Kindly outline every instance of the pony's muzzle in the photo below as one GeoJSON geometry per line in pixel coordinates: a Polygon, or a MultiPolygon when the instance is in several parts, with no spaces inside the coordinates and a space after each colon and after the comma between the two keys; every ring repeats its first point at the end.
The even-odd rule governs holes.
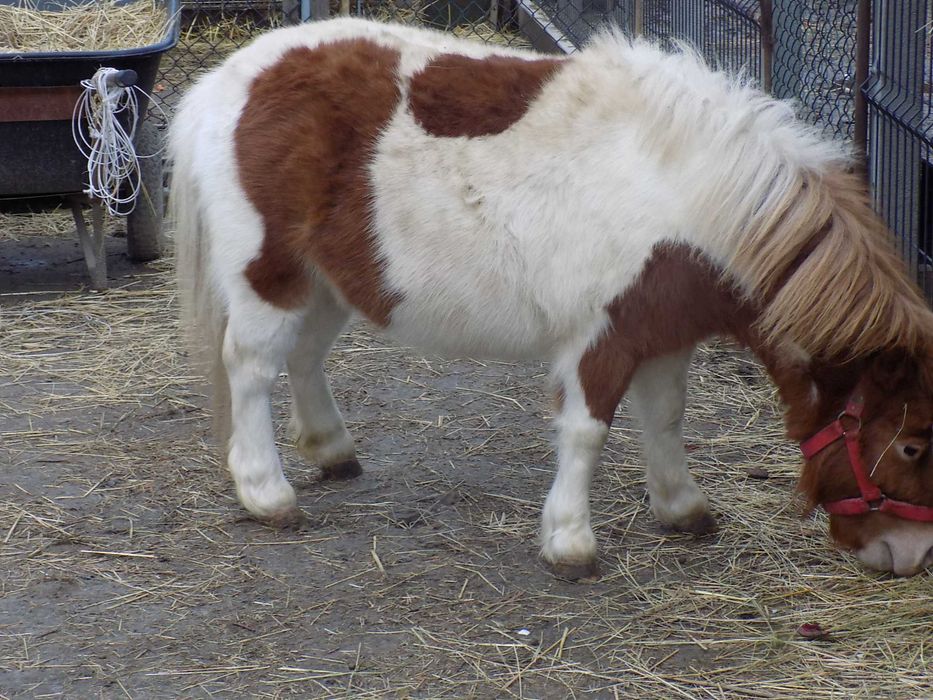
{"type": "Polygon", "coordinates": [[[925,523],[903,523],[898,527],[880,533],[855,552],[856,556],[865,564],[874,569],[891,572],[898,576],[913,576],[933,566],[933,524],[925,523]]]}

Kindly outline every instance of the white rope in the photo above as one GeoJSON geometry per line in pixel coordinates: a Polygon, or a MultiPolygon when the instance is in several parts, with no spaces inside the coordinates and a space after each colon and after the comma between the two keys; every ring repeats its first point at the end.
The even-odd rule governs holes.
{"type": "Polygon", "coordinates": [[[115,68],[101,67],[90,80],[80,81],[84,91],[75,106],[72,128],[74,141],[86,160],[89,186],[84,193],[104,203],[110,215],[125,216],[133,210],[140,187],[140,175],[138,158],[133,143],[138,114],[137,87],[120,87],[110,76],[119,72],[115,68]],[[125,114],[124,121],[132,127],[128,133],[117,117],[125,114]]]}
{"type": "Polygon", "coordinates": [[[907,409],[907,403],[905,402],[903,409],[903,415],[901,424],[893,438],[891,440],[881,453],[869,474],[869,478],[873,477],[881,461],[884,457],[886,453],[895,442],[903,430],[906,423],[907,409]]]}

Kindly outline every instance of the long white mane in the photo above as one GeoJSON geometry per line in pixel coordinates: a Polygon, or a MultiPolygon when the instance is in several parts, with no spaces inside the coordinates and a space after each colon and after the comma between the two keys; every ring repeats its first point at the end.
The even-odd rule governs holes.
{"type": "Polygon", "coordinates": [[[697,54],[683,45],[676,54],[663,54],[655,47],[606,30],[582,53],[581,60],[612,65],[631,74],[642,99],[641,135],[662,160],[678,163],[689,228],[684,234],[723,267],[727,278],[764,309],[760,329],[774,340],[790,340],[817,356],[861,355],[895,345],[915,352],[924,340],[933,338],[933,317],[907,276],[886,228],[870,207],[866,185],[854,171],[854,160],[848,145],[822,137],[818,130],[794,118],[793,103],[773,99],[753,87],[747,79],[710,70],[697,54]]]}

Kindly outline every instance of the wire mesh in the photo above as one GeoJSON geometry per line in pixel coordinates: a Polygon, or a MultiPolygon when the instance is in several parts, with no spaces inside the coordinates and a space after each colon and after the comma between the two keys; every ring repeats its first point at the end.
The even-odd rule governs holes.
{"type": "Polygon", "coordinates": [[[527,47],[531,46],[530,40],[519,32],[518,15],[518,0],[371,0],[367,2],[359,2],[350,7],[351,14],[387,21],[426,26],[451,32],[459,37],[476,39],[488,43],[527,47]]]}
{"type": "Polygon", "coordinates": [[[761,70],[761,31],[757,0],[731,1],[724,0],[720,2],[708,2],[703,5],[703,21],[706,28],[702,50],[708,61],[713,65],[734,72],[741,71],[760,83],[762,79],[761,70]]]}
{"type": "Polygon", "coordinates": [[[874,5],[872,46],[873,68],[865,93],[869,105],[870,125],[869,133],[870,175],[876,207],[896,235],[901,254],[910,267],[914,270],[927,298],[933,300],[933,221],[930,216],[933,197],[933,121],[930,96],[933,79],[933,54],[930,43],[933,24],[930,3],[925,0],[901,0],[895,3],[878,0],[874,5]]]}
{"type": "Polygon", "coordinates": [[[157,109],[151,111],[149,118],[164,119],[171,114],[186,85],[201,73],[220,63],[224,58],[262,32],[281,25],[286,21],[282,3],[277,0],[198,0],[182,3],[180,35],[176,47],[162,57],[159,76],[154,89],[154,98],[164,115],[157,109]]]}
{"type": "Polygon", "coordinates": [[[761,82],[761,31],[757,0],[671,0],[672,11],[670,20],[656,15],[646,22],[646,35],[663,41],[675,39],[693,46],[703,55],[711,66],[736,73],[743,73],[757,82],[761,82]]]}
{"type": "Polygon", "coordinates": [[[840,138],[852,138],[854,123],[854,112],[857,0],[773,0],[774,62],[772,90],[777,97],[796,99],[802,117],[823,127],[828,134],[840,138]]]}

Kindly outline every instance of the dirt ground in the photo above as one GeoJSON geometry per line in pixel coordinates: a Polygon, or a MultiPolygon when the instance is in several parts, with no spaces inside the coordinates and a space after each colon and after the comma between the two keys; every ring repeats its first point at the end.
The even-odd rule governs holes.
{"type": "Polygon", "coordinates": [[[51,228],[7,217],[0,227],[0,697],[309,697],[526,698],[933,698],[930,664],[933,612],[931,574],[905,580],[870,573],[828,544],[824,516],[804,517],[793,495],[798,458],[784,439],[771,388],[748,356],[717,344],[701,350],[694,365],[687,437],[695,475],[710,497],[721,528],[702,540],[663,531],[649,515],[634,426],[624,411],[615,425],[593,491],[594,524],[601,551],[601,579],[582,584],[556,579],[538,562],[536,539],[540,507],[554,470],[545,366],[428,358],[380,339],[359,323],[340,341],[329,364],[335,394],[356,440],[365,475],[349,483],[319,482],[316,468],[300,462],[284,432],[287,407],[284,383],[275,397],[283,456],[309,523],[303,530],[277,531],[245,518],[210,440],[205,384],[189,370],[177,332],[169,265],[131,266],[121,238],[108,241],[112,290],[87,292],[78,250],[65,222],[51,228]],[[817,622],[833,633],[827,641],[805,641],[794,632],[804,622],[817,622]],[[751,467],[768,470],[768,479],[750,478],[751,467]]]}

